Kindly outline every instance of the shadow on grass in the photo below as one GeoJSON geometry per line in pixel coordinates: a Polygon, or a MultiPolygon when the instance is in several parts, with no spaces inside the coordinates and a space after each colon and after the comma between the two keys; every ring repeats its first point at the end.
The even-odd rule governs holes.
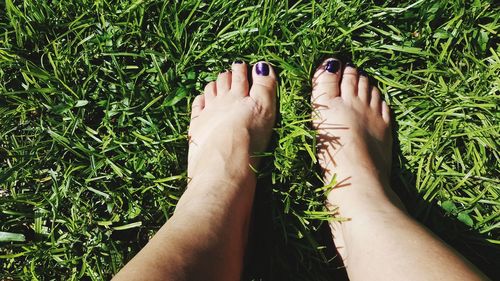
{"type": "MultiPolygon", "coordinates": [[[[324,222],[316,222],[317,232],[310,233],[310,237],[298,237],[285,231],[290,230],[295,230],[293,226],[293,218],[285,216],[293,216],[289,214],[280,214],[285,208],[283,202],[273,193],[271,184],[264,182],[268,179],[262,179],[258,186],[255,199],[253,217],[248,246],[243,280],[348,280],[345,270],[331,238],[331,234],[328,225],[324,222]],[[317,251],[317,246],[327,246],[323,249],[317,251]],[[311,244],[310,239],[316,240],[311,244]]],[[[303,228],[299,231],[308,231],[303,228]]]]}
{"type": "MultiPolygon", "coordinates": [[[[291,215],[282,213],[285,209],[284,203],[273,193],[273,188],[280,190],[279,186],[271,186],[271,178],[263,178],[259,180],[254,205],[253,220],[249,240],[243,280],[348,280],[347,274],[331,238],[331,234],[327,223],[317,222],[317,232],[311,234],[310,238],[314,239],[316,243],[308,243],[300,242],[301,238],[294,237],[287,234],[287,221],[285,217],[291,215]],[[317,250],[318,246],[324,246],[323,250],[317,250]]],[[[498,255],[500,251],[499,247],[487,241],[487,237],[472,230],[453,217],[448,216],[436,202],[428,202],[422,199],[416,190],[415,177],[410,171],[404,168],[406,161],[400,149],[396,125],[393,129],[394,143],[391,185],[404,204],[410,214],[465,257],[484,273],[492,279],[497,276],[500,265],[498,255]]],[[[317,181],[319,187],[322,183],[317,181]]]]}
{"type": "Polygon", "coordinates": [[[448,214],[438,205],[436,200],[429,202],[425,200],[417,193],[415,179],[415,175],[410,171],[404,168],[407,161],[400,149],[400,144],[397,135],[398,127],[396,121],[393,130],[394,141],[393,148],[393,161],[391,185],[404,204],[411,216],[424,225],[473,264],[480,270],[488,276],[493,279],[498,276],[500,268],[500,259],[498,259],[500,252],[500,247],[487,241],[487,236],[479,233],[471,229],[462,222],[453,217],[448,214]]]}

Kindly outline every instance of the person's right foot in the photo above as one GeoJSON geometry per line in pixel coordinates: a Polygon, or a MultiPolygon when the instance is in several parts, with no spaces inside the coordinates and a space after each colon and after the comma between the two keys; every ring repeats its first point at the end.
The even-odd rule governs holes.
{"type": "MultiPolygon", "coordinates": [[[[327,206],[337,208],[339,217],[355,220],[361,216],[376,213],[384,210],[386,206],[393,206],[393,203],[399,204],[398,200],[389,186],[389,176],[391,163],[391,153],[390,114],[388,105],[382,100],[379,90],[375,87],[371,86],[368,78],[364,72],[358,72],[356,68],[348,63],[344,69],[338,60],[328,58],[317,70],[313,78],[312,104],[313,108],[313,126],[317,130],[318,152],[318,161],[324,173],[323,178],[326,184],[330,184],[335,174],[335,181],[333,187],[327,195],[327,206]]],[[[340,253],[345,256],[344,250],[345,242],[342,236],[341,224],[331,224],[334,238],[340,253]]]]}
{"type": "Polygon", "coordinates": [[[346,221],[332,219],[330,225],[334,242],[346,268],[350,280],[488,280],[469,263],[426,229],[408,216],[398,198],[389,186],[391,152],[390,117],[388,105],[383,101],[377,88],[369,85],[369,79],[349,64],[343,69],[339,61],[331,59],[326,61],[319,67],[314,76],[312,97],[313,111],[313,124],[317,131],[318,141],[318,160],[324,172],[324,180],[327,185],[333,181],[333,188],[327,193],[327,207],[337,213],[336,216],[350,220],[346,221]]]}

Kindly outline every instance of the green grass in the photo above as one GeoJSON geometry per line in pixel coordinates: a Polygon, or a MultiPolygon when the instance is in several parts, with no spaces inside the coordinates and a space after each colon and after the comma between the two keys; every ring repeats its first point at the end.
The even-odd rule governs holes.
{"type": "Polygon", "coordinates": [[[328,56],[350,59],[374,78],[394,112],[397,125],[395,132],[399,145],[394,158],[393,185],[412,213],[491,276],[499,269],[500,220],[499,137],[500,71],[500,9],[491,1],[279,1],[214,0],[206,1],[91,0],[42,1],[1,0],[0,5],[0,279],[45,280],[109,279],[135,254],[171,215],[186,183],[187,130],[191,101],[217,73],[228,68],[233,60],[242,59],[251,63],[264,59],[273,64],[280,74],[279,99],[280,118],[275,131],[274,150],[266,156],[256,201],[256,223],[246,277],[267,280],[328,280],[336,272],[332,252],[325,246],[323,201],[314,158],[314,134],[309,127],[311,74],[319,61],[328,56]]]}

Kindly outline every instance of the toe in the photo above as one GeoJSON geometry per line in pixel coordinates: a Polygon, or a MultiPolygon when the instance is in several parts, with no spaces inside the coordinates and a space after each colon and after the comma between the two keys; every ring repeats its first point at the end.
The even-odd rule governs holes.
{"type": "Polygon", "coordinates": [[[340,88],[341,96],[345,101],[349,102],[353,98],[357,96],[358,74],[358,73],[355,67],[352,63],[347,63],[342,75],[342,79],[340,84],[340,88]]]}
{"type": "Polygon", "coordinates": [[[390,123],[390,109],[386,102],[384,100],[382,103],[382,117],[385,123],[388,124],[390,123]]]}
{"type": "Polygon", "coordinates": [[[205,99],[204,95],[200,95],[196,96],[192,104],[191,120],[197,117],[202,111],[204,107],[205,103],[205,99]]]}
{"type": "Polygon", "coordinates": [[[266,108],[271,108],[273,111],[275,106],[276,100],[276,75],[272,67],[268,63],[264,62],[259,62],[253,66],[252,73],[252,84],[249,95],[262,106],[266,108]]]}
{"type": "Polygon", "coordinates": [[[312,100],[313,104],[317,102],[321,104],[324,100],[336,97],[340,95],[340,87],[339,89],[340,76],[341,62],[335,59],[331,58],[326,60],[319,66],[314,75],[312,81],[313,90],[312,91],[312,100]]]}
{"type": "Polygon", "coordinates": [[[370,104],[370,85],[369,80],[367,74],[363,70],[359,70],[358,73],[359,73],[358,86],[358,98],[366,104],[370,104]]]}
{"type": "Polygon", "coordinates": [[[380,92],[377,87],[373,87],[371,92],[371,96],[370,107],[371,107],[373,111],[380,113],[381,111],[381,103],[382,101],[380,92]]]}
{"type": "Polygon", "coordinates": [[[232,76],[231,72],[227,71],[219,74],[216,82],[217,90],[217,94],[218,96],[222,96],[228,93],[230,89],[232,76]]]}
{"type": "Polygon", "coordinates": [[[231,89],[231,93],[237,95],[244,97],[242,96],[247,96],[248,94],[248,90],[249,86],[247,72],[247,66],[244,62],[240,63],[235,62],[232,66],[231,89]]]}
{"type": "Polygon", "coordinates": [[[204,93],[204,105],[209,105],[212,101],[217,95],[217,91],[216,82],[210,82],[205,86],[204,93]]]}

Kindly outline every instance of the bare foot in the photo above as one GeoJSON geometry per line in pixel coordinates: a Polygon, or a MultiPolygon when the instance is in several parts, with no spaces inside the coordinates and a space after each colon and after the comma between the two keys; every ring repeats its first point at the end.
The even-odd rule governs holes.
{"type": "Polygon", "coordinates": [[[364,72],[359,73],[355,67],[348,63],[343,70],[340,61],[331,59],[324,62],[318,69],[313,78],[313,85],[312,102],[314,110],[313,117],[313,124],[318,133],[318,160],[324,172],[324,180],[327,184],[331,182],[334,175],[336,176],[336,185],[328,197],[330,203],[343,204],[333,194],[342,189],[363,192],[370,192],[372,196],[382,196],[387,192],[392,195],[392,191],[387,188],[390,171],[392,142],[390,131],[390,113],[388,105],[382,100],[379,90],[370,84],[368,78],[364,72]],[[366,184],[374,185],[378,188],[351,185],[361,181],[366,184]]]}
{"type": "Polygon", "coordinates": [[[388,105],[383,101],[377,88],[369,85],[369,80],[363,72],[358,72],[353,65],[348,64],[343,68],[339,60],[329,59],[320,66],[314,76],[312,97],[314,126],[318,134],[318,160],[324,172],[324,180],[327,185],[333,180],[334,187],[327,195],[327,207],[337,211],[339,217],[350,219],[346,221],[331,220],[330,225],[334,241],[346,267],[350,280],[483,280],[487,279],[462,257],[422,226],[407,215],[399,199],[389,186],[389,180],[391,153],[390,117],[388,105]]]}
{"type": "Polygon", "coordinates": [[[213,255],[220,255],[220,260],[231,274],[223,274],[225,271],[212,266],[215,271],[224,275],[213,279],[219,280],[234,279],[233,273],[239,274],[248,231],[251,211],[256,184],[256,176],[254,170],[258,168],[259,158],[254,155],[264,151],[270,138],[276,115],[276,76],[271,66],[264,62],[260,62],[252,67],[252,85],[249,85],[246,63],[232,63],[232,70],[219,74],[217,80],[207,84],[202,95],[196,97],[192,106],[192,116],[189,132],[188,174],[189,180],[188,187],[177,204],[176,213],[187,212],[187,217],[193,217],[192,210],[203,210],[202,220],[196,222],[196,228],[208,227],[213,229],[209,231],[210,235],[204,238],[212,240],[214,245],[219,244],[213,251],[213,255]]]}
{"type": "MultiPolygon", "coordinates": [[[[222,181],[240,181],[256,177],[251,169],[256,169],[259,161],[255,154],[264,150],[267,145],[274,125],[276,102],[276,77],[273,69],[266,62],[260,62],[253,66],[252,72],[253,82],[250,87],[247,74],[247,65],[243,63],[233,63],[232,70],[219,74],[217,81],[211,82],[206,86],[203,94],[196,97],[192,106],[192,117],[189,132],[188,176],[192,182],[198,179],[222,181]]],[[[184,195],[184,202],[189,197],[189,193],[184,195]]]]}
{"type": "MultiPolygon", "coordinates": [[[[259,158],[254,155],[263,151],[269,141],[276,116],[276,76],[271,66],[264,62],[259,62],[252,67],[252,85],[248,84],[247,65],[243,63],[233,63],[232,70],[219,74],[216,81],[208,83],[202,95],[197,96],[193,102],[189,135],[188,175],[189,179],[188,188],[179,201],[178,206],[190,201],[205,205],[208,197],[213,195],[215,200],[223,190],[216,190],[194,191],[189,186],[197,186],[196,182],[203,182],[202,186],[212,186],[208,182],[218,185],[222,184],[231,188],[227,192],[235,192],[234,196],[249,196],[253,199],[253,190],[255,186],[255,174],[254,170],[258,168],[259,158]],[[243,189],[246,193],[240,193],[243,189]]],[[[218,200],[216,204],[223,204],[224,200],[218,200]]]]}
{"type": "MultiPolygon", "coordinates": [[[[314,110],[313,115],[313,124],[318,134],[318,161],[324,172],[324,182],[329,185],[335,175],[334,187],[327,195],[328,204],[338,208],[338,212],[341,217],[352,218],[358,215],[364,216],[368,213],[381,212],[388,206],[401,204],[388,185],[391,162],[391,154],[390,113],[388,105],[382,100],[379,90],[370,84],[367,75],[363,72],[359,73],[353,65],[347,64],[344,69],[338,60],[328,59],[317,70],[313,78],[313,85],[312,102],[314,110]]],[[[335,241],[341,254],[345,256],[345,242],[338,227],[333,227],[335,241]]]]}
{"type": "Polygon", "coordinates": [[[250,166],[257,167],[258,161],[253,155],[264,150],[269,140],[275,119],[276,87],[276,77],[272,68],[264,62],[259,62],[252,70],[253,83],[250,87],[247,77],[247,66],[243,63],[232,64],[232,71],[219,74],[217,82],[212,82],[207,85],[203,95],[198,96],[193,102],[191,123],[189,132],[190,140],[188,160],[188,187],[180,199],[173,215],[139,254],[124,267],[117,276],[117,280],[142,280],[146,275],[149,280],[236,280],[240,278],[253,200],[256,184],[255,174],[250,166]]]}

